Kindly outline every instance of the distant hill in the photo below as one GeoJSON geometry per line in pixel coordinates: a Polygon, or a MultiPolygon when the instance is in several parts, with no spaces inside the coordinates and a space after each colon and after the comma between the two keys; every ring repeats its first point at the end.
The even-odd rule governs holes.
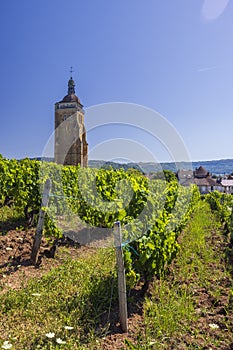
{"type": "Polygon", "coordinates": [[[134,169],[141,171],[143,171],[144,170],[140,167],[139,163],[118,163],[109,161],[93,160],[89,160],[88,165],[93,168],[102,168],[107,169],[111,167],[115,169],[118,169],[122,168],[125,170],[127,170],[131,168],[134,169]]]}
{"type": "Polygon", "coordinates": [[[210,173],[218,175],[230,174],[233,173],[233,159],[221,159],[223,160],[218,160],[193,162],[193,168],[199,167],[201,165],[207,169],[210,173]]]}
{"type": "MultiPolygon", "coordinates": [[[[181,162],[175,163],[171,162],[155,163],[149,162],[127,163],[122,164],[120,163],[113,162],[101,160],[89,160],[88,165],[93,168],[107,168],[111,167],[115,169],[122,168],[126,170],[130,168],[136,169],[146,174],[163,170],[169,170],[175,172],[179,169],[190,169],[190,164],[193,169],[197,168],[202,165],[208,171],[213,175],[222,175],[229,174],[233,173],[233,159],[221,159],[223,160],[200,161],[196,161],[191,163],[185,162],[181,162]]],[[[53,158],[43,158],[44,161],[48,161],[50,162],[54,160],[53,158]]],[[[38,157],[32,159],[42,160],[42,158],[38,157]]]]}
{"type": "Polygon", "coordinates": [[[30,158],[31,160],[35,160],[49,162],[54,162],[54,158],[52,157],[33,157],[35,158],[30,158]]]}
{"type": "MultiPolygon", "coordinates": [[[[121,164],[113,162],[106,162],[102,160],[89,160],[89,166],[96,168],[106,168],[110,166],[117,169],[120,168],[128,169],[129,168],[134,168],[139,170],[147,174],[163,170],[170,170],[175,172],[179,169],[190,169],[190,163],[185,162],[171,163],[173,162],[165,163],[160,163],[145,162],[133,163],[121,164]]],[[[191,163],[192,168],[194,169],[202,165],[208,171],[212,174],[219,175],[229,174],[233,173],[233,159],[222,159],[224,160],[200,161],[196,161],[191,163]]]]}

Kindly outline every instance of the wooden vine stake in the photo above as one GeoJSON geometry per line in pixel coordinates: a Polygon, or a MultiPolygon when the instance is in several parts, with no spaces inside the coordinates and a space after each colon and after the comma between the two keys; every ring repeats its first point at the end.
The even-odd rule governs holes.
{"type": "Polygon", "coordinates": [[[51,180],[47,179],[44,186],[44,190],[42,196],[41,208],[39,213],[39,217],[33,244],[31,255],[31,264],[36,265],[38,259],[38,255],[41,243],[42,235],[43,230],[45,213],[45,209],[48,205],[50,189],[51,189],[51,180]]]}
{"type": "Polygon", "coordinates": [[[122,240],[121,225],[119,221],[114,223],[114,234],[116,250],[116,254],[118,273],[118,288],[119,306],[119,310],[120,324],[123,331],[124,333],[128,332],[128,325],[127,304],[126,285],[125,272],[123,255],[122,244],[122,240]]]}

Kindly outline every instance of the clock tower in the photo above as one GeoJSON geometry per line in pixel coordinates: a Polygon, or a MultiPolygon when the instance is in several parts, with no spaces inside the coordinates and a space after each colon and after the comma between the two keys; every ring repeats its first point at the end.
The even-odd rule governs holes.
{"type": "Polygon", "coordinates": [[[88,167],[88,145],[86,139],[86,132],[84,124],[84,113],[83,106],[78,98],[75,94],[75,84],[72,75],[68,82],[68,94],[59,102],[55,103],[55,162],[59,164],[70,165],[76,165],[80,164],[81,167],[88,167]]]}

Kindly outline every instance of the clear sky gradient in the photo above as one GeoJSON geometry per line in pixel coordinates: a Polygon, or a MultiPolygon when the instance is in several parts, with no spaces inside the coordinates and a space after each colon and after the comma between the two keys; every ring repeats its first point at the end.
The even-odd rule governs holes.
{"type": "MultiPolygon", "coordinates": [[[[0,15],[0,45],[1,49],[0,82],[1,117],[0,136],[0,153],[7,158],[17,158],[41,156],[44,147],[54,128],[54,103],[61,100],[66,93],[70,66],[74,67],[73,77],[76,83],[76,92],[85,108],[107,102],[128,102],[146,106],[159,112],[173,125],[184,141],[192,160],[206,160],[228,158],[233,158],[232,145],[233,123],[233,1],[221,0],[122,0],[68,0],[14,0],[2,1],[0,15]]],[[[159,161],[167,161],[161,157],[158,155],[159,161]]],[[[91,134],[89,144],[93,143],[91,134]]],[[[123,134],[127,138],[127,129],[123,134]]]]}

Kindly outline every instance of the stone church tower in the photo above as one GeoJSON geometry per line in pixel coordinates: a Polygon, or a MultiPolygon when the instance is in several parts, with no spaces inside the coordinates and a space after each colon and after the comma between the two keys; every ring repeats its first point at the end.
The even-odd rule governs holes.
{"type": "Polygon", "coordinates": [[[82,168],[88,166],[88,145],[86,139],[86,132],[84,124],[84,113],[83,106],[78,98],[75,94],[75,84],[72,75],[68,82],[68,94],[59,102],[55,103],[55,161],[57,164],[72,165],[76,165],[80,164],[82,168]]]}

